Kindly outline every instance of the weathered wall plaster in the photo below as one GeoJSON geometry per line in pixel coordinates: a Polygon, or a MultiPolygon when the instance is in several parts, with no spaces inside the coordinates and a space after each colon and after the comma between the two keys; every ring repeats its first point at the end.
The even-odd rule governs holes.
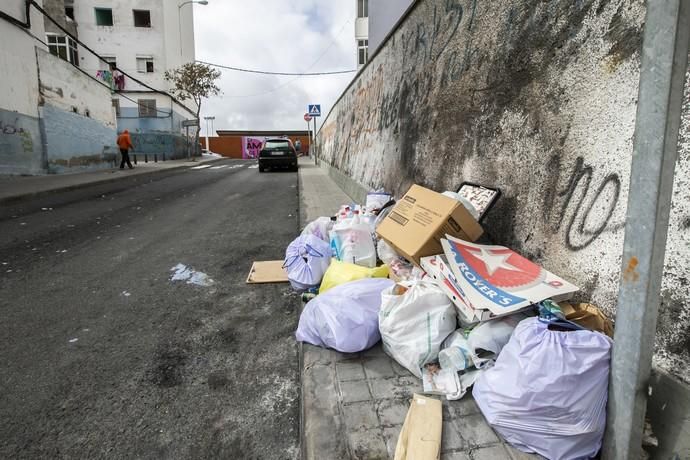
{"type": "MultiPolygon", "coordinates": [[[[367,187],[384,187],[400,196],[414,182],[440,191],[457,188],[463,180],[501,187],[504,195],[483,224],[488,234],[495,242],[509,246],[583,288],[578,298],[600,305],[610,316],[614,314],[620,269],[639,75],[639,53],[645,9],[642,0],[555,0],[536,2],[457,0],[421,0],[344,93],[326,119],[318,136],[323,160],[367,187]]],[[[690,203],[687,183],[690,152],[688,106],[686,102],[670,230],[655,362],[690,383],[688,259],[690,255],[690,203]]]]}

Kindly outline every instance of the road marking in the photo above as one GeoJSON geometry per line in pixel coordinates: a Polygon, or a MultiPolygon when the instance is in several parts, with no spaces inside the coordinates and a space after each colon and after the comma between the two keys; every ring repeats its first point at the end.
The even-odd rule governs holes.
{"type": "Polygon", "coordinates": [[[214,166],[210,168],[212,169],[220,169],[225,168],[229,165],[222,165],[220,166],[214,166]]]}
{"type": "Polygon", "coordinates": [[[208,168],[212,166],[210,165],[198,165],[200,166],[196,166],[189,169],[191,169],[195,170],[208,168]]]}
{"type": "Polygon", "coordinates": [[[254,169],[258,168],[258,165],[252,165],[247,168],[249,169],[254,169]]]}

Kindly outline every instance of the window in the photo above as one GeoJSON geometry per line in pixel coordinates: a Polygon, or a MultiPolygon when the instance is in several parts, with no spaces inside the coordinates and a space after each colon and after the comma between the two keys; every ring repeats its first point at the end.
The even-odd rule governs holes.
{"type": "Polygon", "coordinates": [[[99,60],[99,70],[114,70],[114,69],[117,65],[117,61],[115,56],[102,56],[102,57],[106,62],[99,60]]]}
{"type": "Polygon", "coordinates": [[[138,102],[139,117],[156,117],[156,99],[139,99],[138,102]]]}
{"type": "Polygon", "coordinates": [[[77,43],[69,37],[56,35],[57,34],[46,34],[49,51],[50,53],[76,66],[79,66],[77,43]]]}
{"type": "Polygon", "coordinates": [[[137,65],[137,71],[144,73],[150,73],[154,72],[153,58],[147,57],[136,57],[137,65]]]}
{"type": "Polygon", "coordinates": [[[151,23],[150,12],[149,10],[133,10],[134,24],[135,27],[151,27],[151,23]]]}
{"type": "Polygon", "coordinates": [[[358,0],[358,18],[367,18],[368,16],[368,0],[358,0]]]}
{"type": "Polygon", "coordinates": [[[119,99],[112,99],[112,105],[115,109],[116,115],[118,118],[120,115],[120,103],[119,99]]]}
{"type": "Polygon", "coordinates": [[[72,6],[65,6],[65,16],[73,21],[74,21],[74,7],[72,6]]]}
{"type": "Polygon", "coordinates": [[[368,58],[368,39],[363,39],[365,40],[358,40],[358,65],[363,65],[367,62],[368,58]]]}
{"type": "Polygon", "coordinates": [[[108,8],[95,8],[96,24],[99,26],[113,26],[113,20],[112,9],[108,8]]]}

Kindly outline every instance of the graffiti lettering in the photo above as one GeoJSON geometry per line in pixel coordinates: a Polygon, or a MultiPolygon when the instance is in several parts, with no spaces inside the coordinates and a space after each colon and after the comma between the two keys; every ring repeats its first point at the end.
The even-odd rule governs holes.
{"type": "Polygon", "coordinates": [[[4,134],[11,135],[24,132],[24,128],[17,128],[16,126],[19,120],[17,117],[13,123],[7,123],[0,120],[0,131],[4,134]]]}
{"type": "Polygon", "coordinates": [[[559,191],[558,196],[564,198],[560,212],[558,228],[562,227],[565,221],[565,242],[567,247],[575,252],[587,247],[601,235],[609,224],[619,199],[621,184],[618,174],[614,173],[607,174],[594,193],[590,193],[592,187],[593,167],[585,165],[582,157],[578,157],[565,190],[559,191]],[[600,212],[593,213],[594,208],[600,212]],[[566,219],[570,210],[570,218],[566,219]]]}

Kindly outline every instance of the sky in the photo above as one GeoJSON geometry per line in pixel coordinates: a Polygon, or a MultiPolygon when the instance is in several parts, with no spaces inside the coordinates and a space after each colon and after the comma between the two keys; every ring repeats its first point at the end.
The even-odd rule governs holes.
{"type": "MultiPolygon", "coordinates": [[[[354,36],[355,0],[209,0],[208,6],[194,5],[196,60],[236,67],[277,72],[321,72],[356,69],[356,49],[354,36]]],[[[217,82],[223,93],[202,102],[202,136],[206,133],[204,116],[215,116],[214,129],[245,130],[302,130],[307,128],[303,118],[309,104],[320,104],[324,116],[352,79],[355,73],[329,76],[309,76],[305,77],[260,75],[221,69],[223,75],[217,82]]],[[[318,120],[320,127],[323,117],[318,120]]]]}

